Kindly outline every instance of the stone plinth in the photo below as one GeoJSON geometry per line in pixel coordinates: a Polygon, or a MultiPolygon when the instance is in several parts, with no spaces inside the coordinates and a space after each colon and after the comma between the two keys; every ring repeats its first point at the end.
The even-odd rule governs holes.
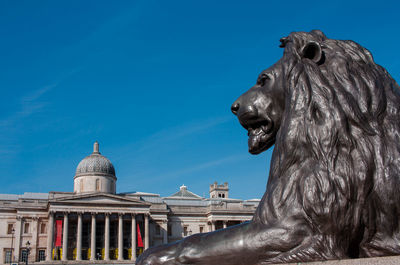
{"type": "Polygon", "coordinates": [[[352,259],[342,260],[320,261],[316,262],[292,263],[288,263],[285,265],[291,265],[295,264],[302,265],[395,265],[400,264],[400,256],[392,256],[388,257],[367,258],[359,259],[352,259]]]}

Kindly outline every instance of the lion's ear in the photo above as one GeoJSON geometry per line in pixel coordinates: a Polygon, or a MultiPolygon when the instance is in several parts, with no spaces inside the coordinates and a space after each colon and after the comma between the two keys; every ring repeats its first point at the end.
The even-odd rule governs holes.
{"type": "Polygon", "coordinates": [[[322,49],[319,43],[315,42],[308,42],[305,46],[302,51],[302,56],[311,60],[318,64],[321,64],[323,61],[324,56],[323,53],[322,49]]]}

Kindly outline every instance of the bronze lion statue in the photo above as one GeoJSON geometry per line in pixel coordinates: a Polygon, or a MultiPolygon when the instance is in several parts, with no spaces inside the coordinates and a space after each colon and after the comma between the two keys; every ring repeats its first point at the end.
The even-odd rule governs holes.
{"type": "Polygon", "coordinates": [[[256,84],[234,102],[231,108],[243,127],[248,130],[249,153],[257,154],[275,145],[272,157],[267,189],[251,222],[208,233],[197,234],[171,244],[148,249],[137,261],[137,265],[180,264],[213,265],[249,265],[396,255],[400,253],[400,88],[384,68],[374,63],[371,53],[355,42],[329,39],[320,31],[295,32],[280,40],[284,51],[283,57],[272,66],[260,74],[256,84]]]}

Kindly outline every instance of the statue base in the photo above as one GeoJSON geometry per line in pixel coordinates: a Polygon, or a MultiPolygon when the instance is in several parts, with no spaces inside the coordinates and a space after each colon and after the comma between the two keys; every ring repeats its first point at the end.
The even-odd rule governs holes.
{"type": "Polygon", "coordinates": [[[391,256],[387,257],[380,257],[368,258],[356,259],[336,260],[324,261],[308,262],[286,263],[284,264],[289,265],[295,264],[302,265],[362,265],[395,265],[400,264],[400,256],[391,256]]]}

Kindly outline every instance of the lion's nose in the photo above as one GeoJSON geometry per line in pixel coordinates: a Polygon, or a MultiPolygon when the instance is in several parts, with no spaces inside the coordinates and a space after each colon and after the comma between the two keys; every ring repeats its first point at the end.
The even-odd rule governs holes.
{"type": "Polygon", "coordinates": [[[237,115],[238,109],[239,111],[240,106],[239,102],[234,102],[231,107],[231,110],[233,114],[237,115]]]}
{"type": "Polygon", "coordinates": [[[257,108],[253,105],[244,105],[246,106],[241,106],[237,112],[237,116],[238,116],[240,122],[243,123],[247,124],[248,123],[252,123],[254,119],[255,120],[258,119],[258,113],[257,108]]]}

